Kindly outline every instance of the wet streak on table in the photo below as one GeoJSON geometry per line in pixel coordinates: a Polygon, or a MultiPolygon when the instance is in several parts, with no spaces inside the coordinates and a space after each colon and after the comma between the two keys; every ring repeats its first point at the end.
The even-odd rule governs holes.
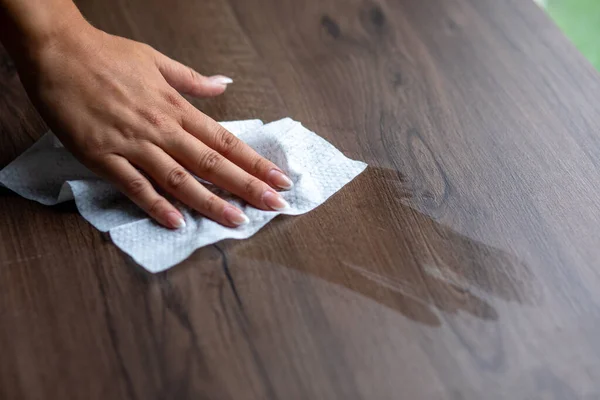
{"type": "MultiPolygon", "coordinates": [[[[0,346],[0,394],[2,398],[119,399],[600,399],[600,274],[600,173],[600,78],[531,0],[308,0],[111,0],[83,0],[78,3],[89,20],[107,31],[145,42],[200,71],[229,75],[236,81],[222,98],[193,103],[217,120],[259,118],[268,121],[289,115],[325,137],[350,157],[367,161],[371,167],[324,205],[303,217],[280,217],[250,240],[225,242],[197,251],[189,260],[163,274],[150,275],[138,268],[78,215],[72,205],[47,208],[2,191],[0,198],[0,346]]],[[[2,51],[0,58],[0,165],[5,165],[42,135],[45,127],[25,98],[12,63],[2,51]]]]}

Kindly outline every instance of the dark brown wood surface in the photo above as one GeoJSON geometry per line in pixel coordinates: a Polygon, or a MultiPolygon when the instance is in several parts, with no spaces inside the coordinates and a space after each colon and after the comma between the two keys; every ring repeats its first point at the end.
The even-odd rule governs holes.
{"type": "MultiPolygon", "coordinates": [[[[259,118],[268,121],[289,115],[323,136],[351,157],[369,162],[368,170],[316,210],[302,217],[279,217],[250,240],[225,242],[197,251],[190,259],[163,274],[151,275],[136,266],[75,212],[73,205],[47,208],[3,190],[0,194],[0,399],[63,399],[600,399],[600,77],[531,0],[82,0],[78,2],[85,16],[101,29],[145,42],[202,72],[230,75],[236,81],[222,98],[194,103],[217,120],[259,118]]],[[[28,102],[11,62],[2,50],[0,54],[0,166],[6,165],[44,132],[44,125],[28,102]]]]}

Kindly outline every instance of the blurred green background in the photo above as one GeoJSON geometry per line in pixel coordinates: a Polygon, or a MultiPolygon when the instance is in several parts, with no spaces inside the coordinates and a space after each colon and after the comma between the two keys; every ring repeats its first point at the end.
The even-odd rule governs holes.
{"type": "Polygon", "coordinates": [[[600,71],[600,0],[538,0],[537,2],[546,9],[551,17],[567,36],[591,63],[600,71]]]}

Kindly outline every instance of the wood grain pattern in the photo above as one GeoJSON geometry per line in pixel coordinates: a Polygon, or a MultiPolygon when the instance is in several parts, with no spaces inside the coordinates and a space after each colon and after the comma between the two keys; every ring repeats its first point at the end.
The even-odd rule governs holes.
{"type": "MultiPolygon", "coordinates": [[[[47,208],[2,191],[0,235],[0,394],[1,398],[179,399],[600,399],[600,246],[600,77],[531,1],[515,0],[150,0],[80,0],[77,5],[96,26],[144,42],[201,71],[232,76],[236,83],[221,98],[194,103],[217,120],[259,118],[268,121],[290,115],[332,142],[348,156],[369,162],[369,169],[317,210],[303,216],[279,218],[248,241],[228,241],[197,251],[189,260],[162,274],[150,275],[138,268],[68,206],[47,208]]],[[[0,163],[7,164],[44,132],[43,123],[29,104],[9,59],[0,51],[0,163]]]]}

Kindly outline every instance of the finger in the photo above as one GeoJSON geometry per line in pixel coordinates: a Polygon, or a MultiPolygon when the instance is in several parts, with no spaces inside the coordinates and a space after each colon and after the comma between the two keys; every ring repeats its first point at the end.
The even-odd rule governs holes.
{"type": "Polygon", "coordinates": [[[243,225],[249,222],[248,218],[242,211],[231,205],[208,190],[171,157],[158,147],[154,146],[144,149],[144,153],[135,155],[131,160],[143,170],[161,187],[190,207],[209,218],[224,225],[232,227],[243,225]]]}
{"type": "Polygon", "coordinates": [[[180,92],[198,97],[210,97],[222,94],[226,89],[228,84],[233,83],[232,79],[222,75],[218,75],[207,77],[200,74],[191,68],[167,57],[162,54],[158,53],[157,60],[157,65],[160,71],[167,83],[180,92]]]}
{"type": "Polygon", "coordinates": [[[124,158],[116,155],[109,158],[101,168],[99,173],[115,184],[117,188],[154,219],[161,224],[166,227],[175,229],[185,227],[185,221],[181,213],[170,203],[162,196],[158,194],[150,182],[135,168],[124,158]]]}
{"type": "Polygon", "coordinates": [[[208,146],[213,149],[250,174],[267,183],[274,188],[286,190],[293,188],[293,181],[283,173],[275,164],[261,156],[249,146],[224,128],[219,124],[190,105],[188,110],[183,118],[182,127],[208,146]]]}
{"type": "Polygon", "coordinates": [[[212,183],[240,197],[257,208],[280,211],[290,207],[288,203],[266,183],[248,173],[227,159],[221,154],[207,146],[191,135],[184,131],[183,134],[174,136],[163,148],[169,154],[195,175],[212,183]]]}

